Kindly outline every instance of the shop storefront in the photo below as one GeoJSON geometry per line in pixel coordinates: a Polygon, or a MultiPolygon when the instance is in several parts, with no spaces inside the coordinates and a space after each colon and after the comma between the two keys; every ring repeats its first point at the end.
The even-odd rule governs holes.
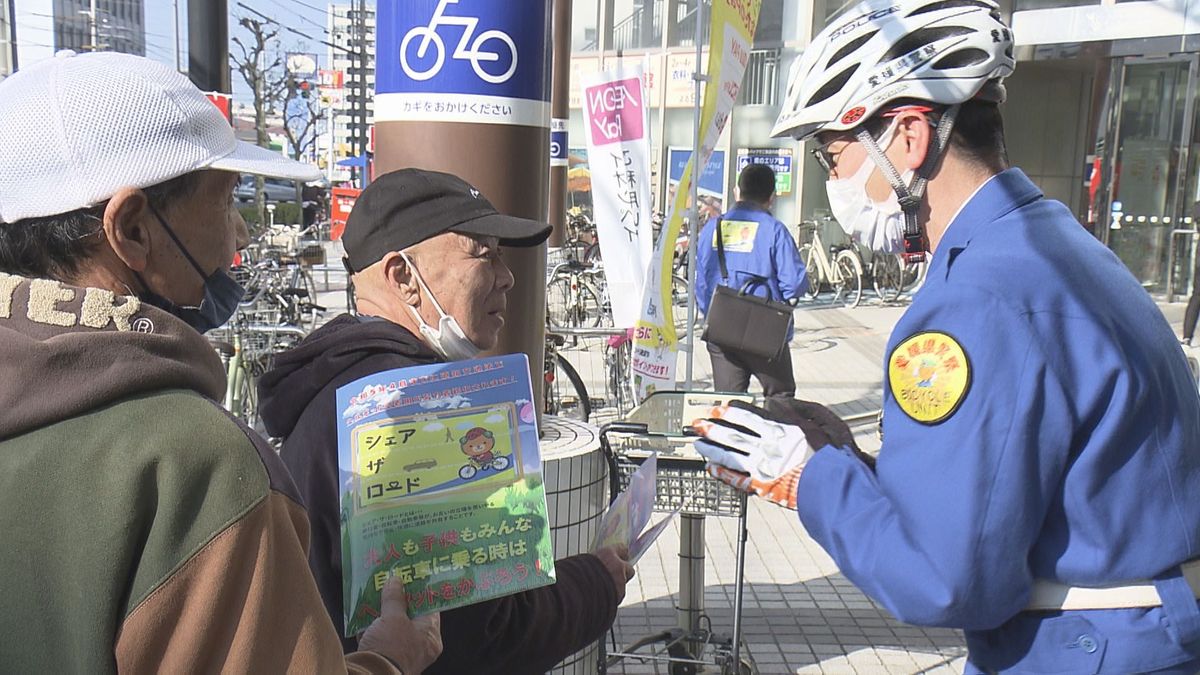
{"type": "Polygon", "coordinates": [[[1115,3],[1047,8],[1044,2],[1029,10],[1019,1],[1013,16],[1019,64],[1011,83],[1006,115],[1012,162],[1029,170],[1047,194],[1068,204],[1086,227],[1113,250],[1151,293],[1175,297],[1190,292],[1200,210],[1200,44],[1198,12],[1185,5],[1157,1],[1115,3]]]}

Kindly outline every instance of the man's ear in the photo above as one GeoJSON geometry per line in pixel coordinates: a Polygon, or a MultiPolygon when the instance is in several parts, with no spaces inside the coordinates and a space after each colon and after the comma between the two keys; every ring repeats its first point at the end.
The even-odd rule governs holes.
{"type": "Polygon", "coordinates": [[[386,254],[381,261],[380,267],[384,276],[385,285],[390,289],[398,293],[401,301],[413,307],[418,307],[420,303],[419,287],[411,268],[403,256],[398,252],[393,251],[386,254]]]}
{"type": "Polygon", "coordinates": [[[933,127],[931,121],[922,114],[914,112],[903,113],[898,125],[897,134],[901,135],[905,144],[905,155],[903,161],[904,169],[915,171],[923,164],[927,156],[930,145],[934,140],[932,131],[933,127]]]}
{"type": "Polygon", "coordinates": [[[103,229],[109,246],[128,268],[139,273],[146,269],[151,251],[151,244],[149,232],[146,226],[145,216],[148,212],[147,198],[142,190],[126,186],[110,199],[103,213],[103,229]]]}

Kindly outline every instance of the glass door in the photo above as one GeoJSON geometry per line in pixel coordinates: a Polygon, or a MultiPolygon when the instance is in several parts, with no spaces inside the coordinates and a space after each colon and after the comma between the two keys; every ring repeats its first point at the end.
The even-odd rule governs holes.
{"type": "Polygon", "coordinates": [[[1191,146],[1200,137],[1194,128],[1197,67],[1196,56],[1124,59],[1110,99],[1116,108],[1110,111],[1110,132],[1114,132],[1114,142],[1105,143],[1109,182],[1107,243],[1151,293],[1170,293],[1178,287],[1182,276],[1190,276],[1192,236],[1177,230],[1194,228],[1193,204],[1197,201],[1197,149],[1191,146]],[[1185,266],[1190,274],[1181,274],[1185,266]]]}

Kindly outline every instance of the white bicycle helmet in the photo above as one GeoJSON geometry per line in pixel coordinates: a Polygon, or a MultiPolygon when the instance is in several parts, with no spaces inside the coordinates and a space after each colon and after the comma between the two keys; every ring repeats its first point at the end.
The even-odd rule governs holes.
{"type": "Polygon", "coordinates": [[[1012,32],[1002,21],[997,4],[991,0],[865,0],[840,13],[816,36],[792,69],[783,109],[772,131],[773,137],[790,136],[803,141],[822,131],[845,131],[857,126],[894,100],[915,99],[951,106],[978,97],[1000,102],[1005,94],[1000,81],[1014,70],[1012,32]]]}

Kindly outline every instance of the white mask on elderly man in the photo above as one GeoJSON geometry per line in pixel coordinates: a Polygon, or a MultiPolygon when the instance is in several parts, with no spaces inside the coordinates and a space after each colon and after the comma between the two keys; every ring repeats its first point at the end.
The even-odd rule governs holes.
{"type": "MultiPolygon", "coordinates": [[[[894,190],[890,191],[888,198],[882,203],[875,202],[866,192],[866,185],[876,164],[869,156],[854,175],[843,179],[830,180],[826,182],[827,195],[832,213],[845,232],[855,241],[875,251],[885,253],[898,253],[904,250],[904,216],[894,190]]],[[[893,139],[898,124],[894,122],[878,143],[879,147],[886,150],[893,139]]],[[[910,169],[901,176],[901,180],[907,185],[914,174],[910,169]]]]}
{"type": "Polygon", "coordinates": [[[433,349],[448,361],[455,361],[471,359],[478,355],[482,350],[469,339],[455,318],[446,313],[423,280],[410,258],[405,253],[399,252],[409,267],[421,288],[425,293],[440,316],[438,329],[426,323],[414,306],[405,304],[418,322],[421,333],[433,349]]]}

